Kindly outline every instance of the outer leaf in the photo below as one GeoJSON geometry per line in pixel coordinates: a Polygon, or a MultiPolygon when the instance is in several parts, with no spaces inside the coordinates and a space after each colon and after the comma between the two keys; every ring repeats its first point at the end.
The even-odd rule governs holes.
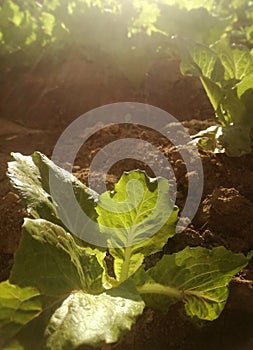
{"type": "MultiPolygon", "coordinates": [[[[224,77],[224,68],[222,65],[216,52],[208,47],[203,45],[191,42],[187,44],[183,41],[178,41],[178,45],[181,57],[182,57],[181,64],[181,70],[183,74],[188,74],[193,75],[199,77],[211,103],[216,113],[217,113],[219,107],[225,93],[221,87],[220,83],[224,77]]],[[[223,123],[223,120],[220,121],[223,123]]]]}
{"type": "Polygon", "coordinates": [[[11,273],[10,282],[25,286],[33,286],[39,289],[43,295],[52,296],[61,296],[73,290],[80,289],[91,290],[95,292],[101,291],[102,286],[101,279],[102,270],[95,256],[86,252],[85,248],[78,246],[72,236],[61,227],[41,219],[34,220],[26,219],[23,228],[23,234],[20,245],[16,254],[13,268],[11,273]]]}
{"type": "Polygon", "coordinates": [[[47,326],[52,315],[56,310],[60,306],[67,295],[59,297],[47,297],[41,296],[42,309],[40,314],[23,327],[9,343],[5,346],[4,350],[29,350],[33,349],[40,350],[45,350],[45,330],[47,326]]]}
{"type": "Polygon", "coordinates": [[[240,99],[247,90],[252,90],[253,88],[253,73],[252,73],[248,75],[238,83],[237,88],[237,94],[240,99]]]}
{"type": "Polygon", "coordinates": [[[95,210],[95,203],[98,199],[98,194],[87,187],[70,173],[56,165],[45,156],[37,152],[32,155],[34,162],[39,169],[42,181],[43,188],[52,195],[58,214],[69,232],[73,233],[76,236],[85,241],[89,242],[90,235],[93,234],[94,240],[97,236],[99,232],[94,232],[95,225],[92,223],[97,219],[97,214],[95,210]],[[50,182],[52,194],[49,187],[49,173],[51,182],[50,182]],[[70,198],[77,199],[75,200],[70,200],[70,198]]]}
{"type": "Polygon", "coordinates": [[[230,125],[222,127],[222,134],[218,137],[219,142],[226,150],[227,155],[232,156],[242,156],[242,155],[251,153],[251,134],[250,127],[245,126],[241,125],[230,125]]]}
{"type": "MultiPolygon", "coordinates": [[[[61,188],[64,196],[65,189],[70,183],[76,198],[78,203],[83,210],[90,218],[95,219],[97,215],[94,208],[95,206],[95,202],[98,201],[98,194],[86,186],[74,176],[72,174],[56,165],[44,155],[39,152],[35,152],[32,156],[33,161],[38,168],[40,173],[42,187],[50,194],[49,179],[49,171],[51,172],[51,176],[58,179],[61,184],[61,188]]],[[[65,199],[68,201],[68,198],[65,199]]]]}
{"type": "Polygon", "coordinates": [[[45,219],[63,227],[68,226],[68,230],[81,238],[86,236],[83,233],[88,231],[88,227],[84,227],[80,222],[80,209],[92,220],[96,220],[95,203],[98,199],[98,194],[83,184],[70,173],[56,165],[45,156],[36,151],[32,156],[24,156],[18,153],[12,154],[15,161],[8,164],[8,173],[11,183],[23,200],[29,213],[35,218],[40,218],[45,219]],[[49,171],[54,179],[57,189],[58,197],[53,200],[51,194],[49,183],[49,171]],[[73,203],[69,201],[69,191],[73,191],[77,202],[73,203]]]}
{"type": "Polygon", "coordinates": [[[227,120],[227,125],[231,125],[233,124],[237,125],[239,124],[243,124],[244,120],[244,117],[246,112],[245,107],[241,100],[237,97],[236,91],[228,89],[225,96],[221,102],[221,107],[223,111],[223,112],[226,116],[227,120]]]}
{"type": "Polygon", "coordinates": [[[201,247],[195,248],[188,247],[178,253],[164,256],[156,266],[146,271],[137,272],[135,279],[139,292],[145,296],[144,300],[149,304],[162,309],[179,300],[184,301],[186,313],[191,317],[196,316],[201,319],[212,320],[218,318],[224,307],[228,296],[228,284],[234,274],[235,274],[248,264],[249,259],[242,254],[235,254],[227,250],[223,247],[219,247],[209,250],[201,247]],[[152,297],[149,293],[155,293],[152,297]]]}
{"type": "Polygon", "coordinates": [[[253,111],[253,102],[252,104],[253,98],[253,73],[245,77],[237,86],[237,92],[238,96],[244,105],[246,109],[246,112],[244,118],[244,126],[247,127],[252,128],[253,126],[253,117],[252,119],[253,111]]]}
{"type": "Polygon", "coordinates": [[[215,82],[219,81],[223,78],[224,70],[218,57],[217,53],[208,47],[207,46],[190,41],[187,44],[183,41],[178,40],[177,45],[179,49],[181,57],[181,70],[183,74],[188,74],[206,78],[210,79],[215,82]]]}
{"type": "Polygon", "coordinates": [[[129,298],[119,296],[115,297],[105,293],[98,295],[94,295],[86,294],[80,291],[71,294],[56,311],[53,315],[46,330],[46,334],[48,338],[47,343],[47,349],[54,350],[73,349],[83,344],[95,346],[100,346],[104,343],[111,343],[116,342],[123,333],[131,328],[137,317],[142,313],[144,306],[144,302],[137,295],[133,300],[131,293],[129,298]]]}
{"type": "MultiPolygon", "coordinates": [[[[208,97],[216,113],[219,107],[224,95],[224,92],[217,83],[214,82],[210,79],[206,77],[202,77],[200,78],[203,86],[204,87],[208,97]]],[[[224,123],[222,119],[220,117],[222,125],[224,123]]]]}
{"type": "Polygon", "coordinates": [[[18,333],[21,328],[29,322],[40,313],[41,309],[41,304],[39,298],[40,294],[38,290],[34,288],[30,287],[21,288],[20,286],[10,284],[8,280],[0,284],[0,310],[1,308],[0,317],[0,348],[2,349],[5,343],[18,333]]]}
{"type": "Polygon", "coordinates": [[[174,208],[169,196],[169,185],[168,180],[162,178],[150,179],[143,171],[133,171],[128,173],[124,173],[116,185],[113,193],[107,192],[101,195],[98,205],[96,209],[99,215],[98,222],[103,233],[112,235],[111,244],[119,248],[109,250],[115,259],[115,271],[117,279],[122,281],[135,272],[142,263],[144,256],[154,253],[162,249],[169,237],[172,237],[175,233],[175,224],[177,217],[177,208],[174,208]]]}
{"type": "Polygon", "coordinates": [[[26,207],[28,212],[35,218],[44,218],[58,224],[60,223],[55,207],[52,202],[49,193],[42,187],[39,169],[35,165],[31,157],[29,156],[24,156],[19,153],[13,153],[12,155],[15,161],[9,162],[8,165],[8,173],[7,173],[13,187],[17,192],[20,196],[24,203],[26,207]]]}
{"type": "Polygon", "coordinates": [[[250,52],[247,48],[242,46],[238,46],[230,47],[228,42],[226,40],[222,40],[214,45],[214,49],[218,54],[221,61],[225,69],[225,80],[233,79],[240,80],[249,74],[253,72],[253,61],[250,52]]]}

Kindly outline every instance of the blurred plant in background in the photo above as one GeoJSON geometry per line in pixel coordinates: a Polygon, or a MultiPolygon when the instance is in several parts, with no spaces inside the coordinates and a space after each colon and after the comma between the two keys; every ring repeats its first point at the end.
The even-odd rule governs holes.
{"type": "Polygon", "coordinates": [[[139,86],[155,61],[161,57],[178,57],[181,61],[182,74],[194,75],[199,77],[208,96],[221,126],[196,136],[197,143],[202,149],[220,152],[225,151],[228,155],[237,156],[251,152],[253,117],[252,119],[253,104],[252,100],[253,76],[252,50],[253,44],[253,1],[243,0],[207,0],[203,1],[193,0],[126,0],[122,1],[118,0],[37,0],[3,0],[0,10],[0,66],[5,71],[20,65],[35,65],[43,58],[47,57],[53,60],[58,60],[65,56],[66,50],[78,52],[87,60],[102,64],[112,64],[125,75],[134,86],[139,86]]]}

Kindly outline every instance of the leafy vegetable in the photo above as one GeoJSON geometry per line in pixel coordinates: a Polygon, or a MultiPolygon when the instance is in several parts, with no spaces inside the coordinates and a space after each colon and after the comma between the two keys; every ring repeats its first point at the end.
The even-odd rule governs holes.
{"type": "Polygon", "coordinates": [[[28,350],[32,348],[53,350],[74,349],[84,344],[98,347],[115,342],[131,327],[146,305],[165,310],[173,303],[179,301],[184,303],[186,312],[189,316],[207,320],[215,320],[223,310],[228,294],[228,285],[232,276],[246,266],[251,256],[246,257],[242,254],[234,254],[223,247],[211,249],[186,247],[183,251],[170,255],[166,255],[153,267],[146,269],[143,263],[144,258],[162,249],[168,239],[174,235],[178,209],[170,201],[168,180],[162,178],[150,179],[143,171],[133,171],[123,174],[112,192],[106,192],[100,196],[83,185],[70,174],[55,165],[43,155],[37,152],[31,156],[13,155],[14,161],[9,163],[8,172],[11,182],[21,197],[35,219],[25,219],[20,245],[16,253],[9,281],[0,283],[0,332],[2,339],[0,344],[3,349],[17,349],[28,350]],[[78,232],[71,232],[62,224],[60,211],[51,193],[48,179],[49,167],[65,189],[64,183],[70,183],[83,210],[92,213],[108,243],[108,253],[114,260],[113,270],[107,266],[104,248],[93,246],[77,238],[78,232]]]}
{"type": "Polygon", "coordinates": [[[231,47],[226,40],[222,40],[209,47],[195,43],[186,43],[182,41],[178,41],[180,51],[182,58],[181,68],[183,73],[194,75],[199,77],[214,109],[217,117],[221,123],[221,127],[217,128],[213,143],[206,143],[210,129],[205,134],[203,131],[193,137],[199,145],[206,149],[214,151],[226,152],[229,156],[239,156],[245,154],[251,153],[251,135],[253,127],[253,122],[252,113],[253,109],[252,100],[252,85],[253,63],[252,57],[249,51],[246,47],[236,46],[231,47]]]}

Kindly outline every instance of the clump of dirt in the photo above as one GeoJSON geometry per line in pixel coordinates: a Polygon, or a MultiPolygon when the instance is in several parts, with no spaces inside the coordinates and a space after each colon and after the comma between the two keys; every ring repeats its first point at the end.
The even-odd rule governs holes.
{"type": "Polygon", "coordinates": [[[211,194],[206,197],[201,206],[203,215],[201,217],[199,224],[208,225],[209,229],[218,236],[223,238],[228,248],[236,252],[247,252],[253,248],[253,223],[252,219],[253,215],[253,203],[240,194],[238,190],[234,188],[217,187],[211,194]]]}

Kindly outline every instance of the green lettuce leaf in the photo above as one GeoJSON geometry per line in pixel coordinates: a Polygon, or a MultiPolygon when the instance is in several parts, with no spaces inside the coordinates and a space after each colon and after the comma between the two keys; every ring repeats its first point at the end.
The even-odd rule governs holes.
{"type": "Polygon", "coordinates": [[[90,189],[82,183],[70,173],[56,165],[44,155],[36,151],[32,156],[24,156],[18,153],[12,153],[14,161],[8,163],[8,175],[12,185],[21,198],[29,213],[35,218],[41,218],[49,221],[66,228],[77,237],[84,238],[89,230],[88,226],[83,225],[82,215],[87,215],[91,220],[95,221],[97,215],[95,209],[95,203],[98,199],[98,194],[90,189]],[[52,197],[49,184],[49,172],[56,189],[57,196],[52,197]],[[76,202],[69,200],[70,191],[73,191],[76,202]]]}
{"type": "MultiPolygon", "coordinates": [[[[103,271],[95,255],[90,253],[90,250],[78,245],[72,236],[61,227],[41,219],[26,219],[23,228],[23,233],[20,245],[16,254],[10,280],[18,285],[17,289],[36,291],[40,298],[41,306],[35,315],[30,311],[31,317],[27,319],[28,324],[23,323],[11,333],[6,349],[22,349],[29,350],[36,345],[38,349],[73,349],[82,344],[97,345],[106,342],[115,342],[125,331],[129,330],[138,315],[142,313],[145,304],[134,289],[127,286],[115,288],[105,293],[97,294],[103,291],[102,282],[102,275],[103,271]]],[[[28,305],[37,307],[37,303],[28,305]]],[[[6,327],[12,331],[7,323],[6,327]]]]}
{"type": "Polygon", "coordinates": [[[8,170],[7,174],[14,189],[18,193],[22,200],[29,214],[35,218],[43,218],[55,223],[58,224],[60,223],[55,207],[48,192],[46,192],[41,183],[41,179],[39,170],[34,163],[31,156],[24,156],[19,153],[11,153],[14,160],[8,163],[8,170]]]}
{"type": "MultiPolygon", "coordinates": [[[[84,238],[90,230],[88,226],[89,222],[87,221],[85,226],[82,216],[85,215],[94,222],[97,216],[95,209],[95,204],[98,200],[98,194],[85,185],[69,172],[61,168],[55,164],[44,155],[36,151],[32,156],[34,162],[40,172],[41,184],[44,189],[53,196],[54,204],[61,219],[67,227],[70,232],[74,233],[76,237],[84,238]],[[54,193],[50,193],[50,185],[54,187],[54,193]],[[73,198],[77,201],[70,200],[72,190],[74,194],[73,198]],[[49,178],[49,173],[50,175],[50,181],[49,178]]],[[[92,228],[94,231],[94,224],[92,228]]]]}
{"type": "Polygon", "coordinates": [[[237,93],[239,98],[241,98],[245,92],[250,91],[253,89],[253,72],[252,72],[243,78],[237,85],[237,93]]]}
{"type": "Polygon", "coordinates": [[[4,282],[0,283],[0,348],[2,349],[5,343],[16,335],[20,330],[24,326],[34,318],[40,313],[42,308],[41,303],[39,299],[40,293],[36,288],[30,287],[25,287],[23,288],[16,285],[10,284],[8,280],[4,282]]]}
{"type": "Polygon", "coordinates": [[[236,45],[230,46],[227,40],[222,40],[218,41],[214,44],[212,48],[217,54],[224,68],[224,80],[240,81],[249,74],[253,72],[253,60],[251,56],[250,52],[247,47],[236,45]]]}
{"type": "Polygon", "coordinates": [[[94,293],[102,291],[102,283],[101,278],[103,270],[94,254],[88,253],[84,247],[77,245],[73,237],[61,227],[47,221],[40,219],[33,220],[26,218],[23,227],[23,233],[20,244],[15,256],[14,266],[11,272],[10,282],[22,286],[30,286],[38,288],[43,295],[50,296],[61,296],[74,290],[80,289],[90,291],[94,293]]]}
{"type": "Polygon", "coordinates": [[[192,248],[188,247],[177,253],[170,255],[166,255],[158,262],[156,266],[146,271],[142,269],[136,273],[134,277],[138,290],[147,304],[163,310],[168,308],[168,306],[179,300],[184,302],[186,313],[191,317],[196,316],[201,319],[206,320],[213,320],[218,318],[224,307],[228,296],[228,285],[232,277],[244,267],[248,264],[249,259],[242,254],[235,254],[227,250],[223,247],[218,247],[211,250],[202,247],[192,248]]]}
{"type": "Polygon", "coordinates": [[[143,171],[132,171],[122,175],[113,192],[106,192],[101,195],[96,209],[101,232],[108,235],[110,244],[116,248],[109,248],[110,253],[114,258],[114,268],[117,280],[122,282],[135,272],[141,265],[145,256],[149,255],[161,250],[169,238],[175,234],[175,225],[177,218],[178,209],[175,207],[170,199],[169,186],[169,181],[163,178],[151,179],[143,171]]]}
{"type": "Polygon", "coordinates": [[[73,349],[81,345],[86,344],[94,346],[100,346],[106,343],[114,343],[128,330],[129,330],[136,319],[143,311],[144,307],[144,303],[138,295],[133,296],[130,292],[128,299],[126,289],[124,289],[124,297],[120,297],[120,291],[116,292],[116,296],[112,296],[108,293],[103,293],[99,295],[95,295],[87,294],[81,291],[70,294],[69,296],[55,312],[52,316],[45,333],[47,338],[46,349],[53,350],[73,349]]]}

